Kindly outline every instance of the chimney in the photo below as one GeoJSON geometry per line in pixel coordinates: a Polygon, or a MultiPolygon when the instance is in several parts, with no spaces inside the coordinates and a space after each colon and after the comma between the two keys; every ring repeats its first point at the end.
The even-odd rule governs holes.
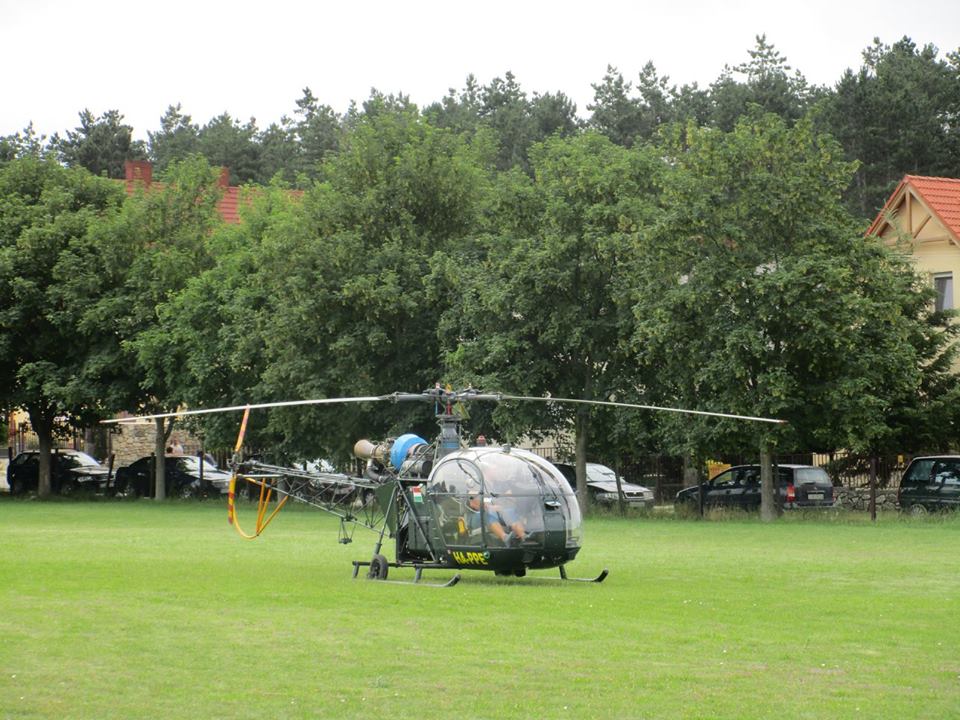
{"type": "Polygon", "coordinates": [[[230,169],[225,166],[221,166],[219,179],[218,180],[218,185],[223,188],[226,188],[230,186],[230,169]]]}
{"type": "Polygon", "coordinates": [[[144,160],[127,160],[125,163],[125,178],[129,186],[136,182],[142,183],[146,187],[150,187],[152,180],[152,166],[151,162],[144,160]]]}

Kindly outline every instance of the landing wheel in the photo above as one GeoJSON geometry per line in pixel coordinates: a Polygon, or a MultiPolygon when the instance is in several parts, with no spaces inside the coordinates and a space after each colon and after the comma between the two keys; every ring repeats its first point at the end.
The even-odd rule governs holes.
{"type": "Polygon", "coordinates": [[[386,558],[381,554],[375,554],[371,560],[367,576],[368,579],[381,580],[387,579],[389,566],[386,558]]]}

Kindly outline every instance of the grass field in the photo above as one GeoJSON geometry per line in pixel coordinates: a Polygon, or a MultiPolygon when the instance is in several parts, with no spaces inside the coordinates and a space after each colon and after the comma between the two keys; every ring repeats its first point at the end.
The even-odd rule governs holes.
{"type": "Polygon", "coordinates": [[[368,559],[374,536],[359,530],[353,545],[337,545],[337,522],[303,507],[285,510],[259,541],[244,542],[228,528],[224,506],[212,503],[35,502],[0,498],[0,719],[13,718],[657,718],[960,718],[960,517],[905,521],[889,516],[874,526],[864,520],[787,518],[768,526],[749,519],[710,522],[607,518],[587,520],[583,553],[569,568],[571,574],[590,575],[607,566],[612,574],[602,585],[552,582],[557,572],[540,571],[521,581],[468,572],[456,588],[409,587],[351,579],[350,559],[368,559]]]}

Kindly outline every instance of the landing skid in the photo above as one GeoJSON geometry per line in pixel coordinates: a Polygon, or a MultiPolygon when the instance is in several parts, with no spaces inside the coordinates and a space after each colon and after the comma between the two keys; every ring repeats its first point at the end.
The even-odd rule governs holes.
{"type": "MultiPolygon", "coordinates": [[[[371,577],[368,573],[368,578],[376,581],[390,584],[413,585],[417,585],[427,587],[436,587],[441,588],[452,587],[458,583],[461,579],[461,575],[458,573],[445,582],[432,583],[422,581],[422,572],[425,566],[415,565],[415,576],[412,581],[404,580],[387,580],[385,572],[382,577],[371,577]]],[[[360,567],[370,567],[372,563],[369,561],[353,561],[353,578],[357,579],[360,567]]],[[[397,563],[386,563],[391,567],[411,567],[408,565],[404,565],[397,563]]],[[[446,569],[442,565],[437,568],[446,569]]]]}
{"type": "Polygon", "coordinates": [[[560,565],[558,568],[560,573],[560,580],[565,581],[585,582],[600,583],[604,581],[608,575],[608,571],[605,567],[600,574],[594,578],[586,578],[568,577],[564,566],[560,565]]]}

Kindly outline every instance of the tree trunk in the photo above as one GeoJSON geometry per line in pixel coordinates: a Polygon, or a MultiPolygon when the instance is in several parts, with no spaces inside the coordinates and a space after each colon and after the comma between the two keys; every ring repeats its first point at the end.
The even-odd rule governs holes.
{"type": "Polygon", "coordinates": [[[165,423],[163,418],[155,418],[155,448],[154,452],[156,457],[154,478],[155,484],[155,499],[160,502],[166,498],[165,475],[165,446],[166,440],[165,423]]]}
{"type": "Polygon", "coordinates": [[[28,408],[28,412],[32,429],[38,435],[38,480],[37,493],[40,498],[48,498],[52,493],[52,461],[51,454],[53,442],[53,420],[52,413],[40,408],[28,408]]]}
{"type": "Polygon", "coordinates": [[[701,477],[698,471],[698,462],[692,453],[686,453],[683,458],[682,480],[684,488],[689,487],[698,486],[699,490],[697,496],[697,513],[701,518],[704,514],[704,493],[705,487],[701,481],[701,477]]]}
{"type": "Polygon", "coordinates": [[[761,475],[761,501],[760,514],[762,522],[771,522],[777,518],[777,512],[774,494],[774,481],[772,461],[770,450],[768,444],[764,441],[761,445],[760,455],[761,475]]]}
{"type": "Polygon", "coordinates": [[[697,463],[696,459],[690,454],[684,454],[683,461],[682,480],[684,488],[693,486],[698,484],[700,480],[697,463]]]}
{"type": "Polygon", "coordinates": [[[586,481],[586,455],[589,432],[589,418],[588,411],[584,408],[578,408],[575,420],[575,457],[576,491],[580,508],[586,511],[591,504],[586,481]]]}

